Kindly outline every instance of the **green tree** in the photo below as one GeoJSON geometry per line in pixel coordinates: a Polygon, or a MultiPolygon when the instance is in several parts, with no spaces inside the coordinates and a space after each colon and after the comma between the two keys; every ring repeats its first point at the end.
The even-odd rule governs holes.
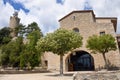
{"type": "Polygon", "coordinates": [[[26,29],[25,26],[26,25],[20,24],[15,28],[15,33],[19,34],[17,35],[23,37],[23,35],[24,35],[26,31],[24,30],[26,29]]]}
{"type": "Polygon", "coordinates": [[[35,68],[34,67],[39,65],[39,60],[40,62],[39,56],[40,58],[39,53],[35,47],[37,43],[38,39],[40,39],[42,37],[39,31],[40,30],[35,30],[37,31],[34,31],[28,34],[28,38],[29,42],[26,47],[27,51],[28,55],[29,53],[28,61],[30,64],[31,68],[35,68]]]}
{"type": "Polygon", "coordinates": [[[23,48],[23,42],[22,37],[18,37],[18,38],[14,40],[3,46],[2,45],[1,51],[2,49],[1,63],[3,67],[5,65],[6,66],[19,67],[20,59],[19,57],[21,52],[23,48]]]}
{"type": "Polygon", "coordinates": [[[109,69],[108,68],[108,65],[107,60],[105,56],[106,53],[112,50],[116,50],[116,44],[115,39],[112,35],[108,34],[104,34],[104,35],[97,36],[97,35],[90,36],[87,41],[87,46],[86,47],[91,50],[92,50],[93,53],[99,52],[97,53],[102,53],[105,63],[105,68],[109,69]]]}
{"type": "Polygon", "coordinates": [[[2,65],[2,66],[6,66],[7,68],[7,66],[18,67],[20,66],[22,68],[29,66],[26,64],[30,64],[31,68],[33,68],[38,65],[39,65],[40,60],[39,57],[41,55],[37,53],[39,53],[35,47],[37,43],[38,39],[40,39],[43,35],[40,29],[39,28],[38,24],[35,22],[34,22],[30,24],[26,27],[25,25],[21,24],[17,25],[19,26],[15,28],[15,30],[12,31],[15,31],[16,34],[17,32],[17,38],[16,38],[13,40],[11,40],[10,33],[12,30],[10,30],[11,29],[6,27],[0,30],[0,41],[1,39],[0,46],[1,44],[0,50],[1,48],[0,52],[0,56],[1,60],[0,61],[2,65]]]}
{"type": "Polygon", "coordinates": [[[32,70],[34,67],[39,65],[40,61],[39,56],[40,58],[40,55],[36,48],[35,47],[37,43],[38,39],[40,39],[43,35],[40,29],[39,28],[38,24],[34,22],[32,23],[27,26],[25,31],[27,32],[24,34],[28,34],[26,35],[27,39],[27,43],[25,44],[25,48],[23,52],[21,54],[21,60],[20,64],[21,68],[26,67],[31,67],[32,70]]]}
{"type": "MultiPolygon", "coordinates": [[[[23,69],[27,67],[26,62],[27,62],[27,58],[28,58],[26,54],[26,52],[27,51],[23,50],[20,55],[20,68],[23,69]]],[[[25,47],[24,46],[24,48],[25,48],[25,47]]]]}
{"type": "Polygon", "coordinates": [[[29,25],[25,28],[26,34],[25,32],[26,36],[30,33],[37,30],[40,31],[40,32],[42,36],[42,33],[37,23],[35,22],[30,23],[32,24],[27,24],[29,25]]]}
{"type": "Polygon", "coordinates": [[[3,46],[4,46],[10,42],[11,41],[10,32],[11,32],[9,27],[5,27],[1,29],[0,30],[0,64],[5,64],[6,65],[8,60],[10,60],[6,58],[8,58],[7,54],[2,55],[2,50],[1,50],[3,46]],[[1,62],[4,61],[4,63],[1,62]],[[3,56],[3,57],[2,58],[2,56],[3,56]]]}
{"type": "Polygon", "coordinates": [[[50,51],[58,55],[60,55],[60,75],[63,75],[63,58],[64,54],[68,53],[67,52],[77,48],[81,47],[82,43],[82,38],[79,33],[73,32],[75,31],[70,31],[63,29],[59,29],[57,30],[53,33],[50,33],[48,34],[44,37],[39,40],[36,47],[38,50],[39,51],[41,52],[50,51]]]}
{"type": "Polygon", "coordinates": [[[3,52],[5,53],[1,52],[1,58],[0,56],[1,60],[0,59],[1,62],[0,63],[2,67],[7,67],[9,64],[9,53],[7,53],[3,52]]]}
{"type": "Polygon", "coordinates": [[[11,41],[10,32],[10,28],[9,27],[5,27],[1,29],[0,30],[0,46],[1,46],[5,44],[6,44],[11,41]]]}

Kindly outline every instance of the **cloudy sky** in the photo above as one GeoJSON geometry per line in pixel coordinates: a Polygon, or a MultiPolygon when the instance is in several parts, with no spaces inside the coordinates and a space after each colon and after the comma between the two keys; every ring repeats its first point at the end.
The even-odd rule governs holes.
{"type": "Polygon", "coordinates": [[[9,19],[12,15],[16,9],[19,13],[18,17],[22,19],[21,20],[20,22],[25,25],[27,25],[34,21],[38,23],[43,33],[51,32],[55,30],[60,27],[59,24],[58,20],[67,14],[74,10],[76,10],[93,9],[96,16],[97,17],[117,17],[118,19],[117,33],[120,33],[120,0],[0,0],[0,28],[4,27],[9,25],[9,19]]]}

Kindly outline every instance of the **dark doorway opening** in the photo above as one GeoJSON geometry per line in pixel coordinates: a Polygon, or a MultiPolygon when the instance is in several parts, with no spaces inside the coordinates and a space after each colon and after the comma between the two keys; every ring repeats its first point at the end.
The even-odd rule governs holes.
{"type": "Polygon", "coordinates": [[[94,60],[92,56],[87,52],[83,51],[77,51],[75,52],[71,54],[70,53],[70,57],[69,55],[67,62],[68,60],[68,71],[89,71],[94,70],[94,60]]]}

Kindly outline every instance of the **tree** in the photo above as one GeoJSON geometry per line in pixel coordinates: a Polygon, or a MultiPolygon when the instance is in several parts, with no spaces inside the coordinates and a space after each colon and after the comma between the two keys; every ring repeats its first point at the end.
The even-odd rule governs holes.
{"type": "Polygon", "coordinates": [[[25,30],[25,25],[21,24],[19,24],[15,29],[15,33],[17,33],[17,35],[23,37],[23,35],[24,35],[26,31],[25,30]]]}
{"type": "Polygon", "coordinates": [[[2,62],[1,62],[3,66],[6,65],[6,66],[19,67],[20,59],[19,57],[21,52],[23,49],[23,42],[22,37],[19,37],[15,40],[14,40],[3,46],[2,47],[2,62]]]}
{"type": "Polygon", "coordinates": [[[38,39],[40,39],[43,35],[40,29],[39,28],[38,24],[35,22],[34,22],[30,24],[26,27],[25,25],[21,24],[17,25],[19,26],[14,29],[16,30],[14,30],[17,35],[15,39],[11,40],[10,33],[10,29],[6,27],[0,30],[0,41],[1,39],[0,46],[1,44],[0,51],[0,59],[1,57],[0,64],[1,62],[2,66],[6,66],[6,67],[8,66],[17,67],[21,66],[19,67],[23,68],[28,66],[27,63],[31,65],[30,66],[31,68],[35,68],[34,67],[39,65],[40,59],[39,60],[40,55],[36,48],[35,47],[37,43],[38,39]]]}
{"type": "Polygon", "coordinates": [[[27,24],[29,25],[25,28],[26,34],[26,36],[30,33],[37,30],[40,31],[41,36],[42,35],[41,31],[37,23],[35,22],[30,23],[32,24],[27,24]]]}
{"type": "Polygon", "coordinates": [[[57,30],[53,33],[50,33],[48,34],[44,37],[39,40],[36,47],[39,51],[43,52],[48,51],[50,51],[58,55],[60,55],[60,75],[63,75],[63,58],[64,54],[68,53],[67,52],[77,48],[81,47],[82,43],[82,38],[79,33],[73,32],[75,31],[70,31],[63,29],[59,29],[57,30]]]}
{"type": "Polygon", "coordinates": [[[0,44],[1,46],[5,44],[6,44],[11,41],[10,32],[10,28],[9,27],[5,27],[1,29],[0,30],[0,44]]]}
{"type": "Polygon", "coordinates": [[[86,47],[91,50],[92,50],[93,53],[99,52],[97,53],[102,53],[105,63],[105,68],[109,69],[108,68],[108,64],[106,59],[105,54],[106,53],[112,50],[116,50],[116,44],[115,39],[112,35],[108,34],[104,34],[104,35],[97,36],[97,35],[90,36],[87,41],[87,46],[86,47]]]}
{"type": "Polygon", "coordinates": [[[29,54],[28,61],[29,65],[30,64],[32,70],[35,66],[38,66],[40,61],[39,56],[40,58],[39,53],[35,47],[37,43],[38,39],[40,39],[42,36],[40,32],[38,31],[40,30],[35,30],[37,31],[34,31],[28,34],[27,39],[28,37],[29,42],[30,43],[26,44],[26,48],[27,52],[29,54]]]}
{"type": "Polygon", "coordinates": [[[21,55],[20,59],[21,57],[21,61],[20,64],[21,68],[26,67],[31,67],[32,70],[34,67],[39,65],[40,61],[39,56],[40,58],[40,55],[36,48],[35,47],[37,43],[38,39],[40,39],[43,35],[40,29],[39,28],[37,23],[34,22],[30,24],[25,28],[26,33],[25,31],[26,37],[28,42],[26,43],[24,51],[22,51],[21,55]],[[28,59],[25,59],[26,58],[28,59]]]}
{"type": "Polygon", "coordinates": [[[10,32],[10,28],[9,27],[5,27],[1,29],[0,30],[0,64],[5,64],[6,65],[9,60],[7,54],[2,55],[2,50],[1,50],[3,47],[4,46],[10,42],[11,41],[10,32]],[[1,62],[4,61],[4,63],[1,62]]]}

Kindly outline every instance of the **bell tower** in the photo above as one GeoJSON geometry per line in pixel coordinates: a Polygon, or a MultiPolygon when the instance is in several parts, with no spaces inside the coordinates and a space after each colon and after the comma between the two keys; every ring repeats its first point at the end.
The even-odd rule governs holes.
{"type": "Polygon", "coordinates": [[[13,16],[10,17],[9,26],[11,30],[11,34],[10,34],[12,38],[17,37],[17,32],[15,31],[16,27],[18,27],[20,20],[20,18],[18,18],[18,12],[16,10],[13,15],[13,16]]]}
{"type": "Polygon", "coordinates": [[[86,0],[84,4],[84,10],[93,10],[92,6],[90,4],[90,0],[86,0]]]}

